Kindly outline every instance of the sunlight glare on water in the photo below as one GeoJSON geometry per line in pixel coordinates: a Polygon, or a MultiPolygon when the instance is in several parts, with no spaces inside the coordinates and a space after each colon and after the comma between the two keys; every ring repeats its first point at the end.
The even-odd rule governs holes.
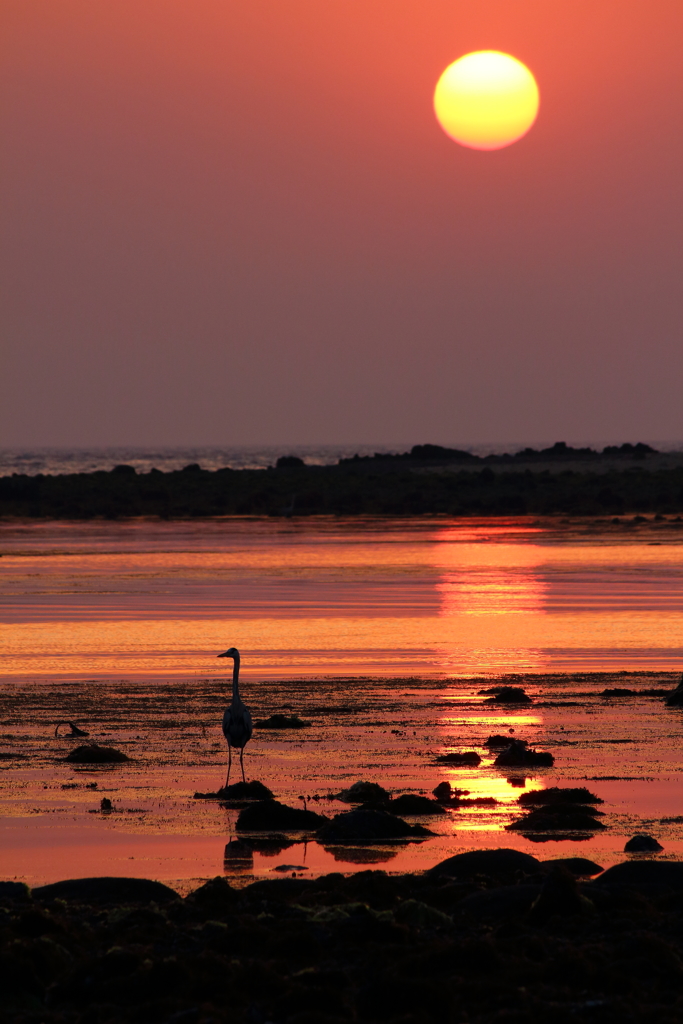
{"type": "Polygon", "coordinates": [[[173,678],[220,675],[214,654],[232,643],[249,655],[249,671],[264,678],[303,674],[465,675],[519,670],[676,668],[680,657],[683,586],[681,530],[618,530],[560,529],[553,523],[530,525],[522,520],[447,523],[442,521],[231,520],[194,523],[103,523],[3,524],[1,531],[0,599],[3,607],[1,666],[6,679],[62,677],[173,678]]]}

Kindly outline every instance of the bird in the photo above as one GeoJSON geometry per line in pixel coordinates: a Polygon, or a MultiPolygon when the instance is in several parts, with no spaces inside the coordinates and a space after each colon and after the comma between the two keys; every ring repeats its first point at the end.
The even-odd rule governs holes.
{"type": "Polygon", "coordinates": [[[243,761],[244,748],[252,735],[253,727],[251,716],[248,709],[242,701],[239,694],[239,682],[240,654],[236,648],[232,647],[216,657],[228,657],[234,660],[233,677],[232,701],[224,713],[222,726],[222,730],[228,744],[228,770],[225,788],[228,789],[231,767],[232,747],[240,749],[240,760],[243,782],[246,782],[243,761]]]}

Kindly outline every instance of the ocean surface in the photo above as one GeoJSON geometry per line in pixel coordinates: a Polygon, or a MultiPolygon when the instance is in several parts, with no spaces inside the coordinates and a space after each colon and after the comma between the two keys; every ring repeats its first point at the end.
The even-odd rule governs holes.
{"type": "Polygon", "coordinates": [[[547,857],[580,854],[608,864],[623,858],[624,841],[639,830],[658,835],[667,856],[683,856],[680,774],[683,766],[683,712],[664,706],[664,694],[679,680],[683,662],[683,527],[677,522],[458,520],[441,518],[412,520],[334,519],[0,523],[0,754],[0,877],[21,877],[32,883],[77,875],[134,874],[168,880],[181,891],[224,870],[241,880],[283,869],[307,873],[360,869],[373,862],[389,870],[417,869],[474,846],[515,846],[547,857]],[[223,865],[223,847],[235,834],[237,810],[193,798],[194,791],[213,791],[225,783],[226,747],[219,726],[229,690],[226,663],[215,656],[233,644],[241,650],[243,695],[255,718],[293,712],[312,724],[297,732],[256,731],[245,755],[248,777],[260,779],[290,805],[302,799],[329,816],[346,807],[329,796],[359,778],[377,781],[394,791],[430,791],[441,780],[497,803],[454,811],[426,823],[436,835],[422,843],[376,850],[327,849],[314,842],[256,850],[250,868],[223,865]],[[533,839],[504,829],[519,812],[516,799],[526,787],[584,784],[602,798],[607,828],[593,836],[556,838],[539,849],[533,839]],[[513,734],[555,755],[555,767],[539,772],[496,769],[485,738],[494,732],[513,734]],[[92,740],[124,750],[133,760],[123,766],[95,769],[68,765],[63,756],[79,743],[92,740]],[[507,673],[533,697],[532,706],[495,707],[479,692],[507,673]],[[435,762],[440,753],[475,749],[483,760],[477,768],[457,769],[435,762]],[[90,734],[86,741],[54,736],[61,720],[73,721],[90,734]],[[615,686],[635,691],[616,699],[602,694],[615,686]],[[111,799],[114,811],[100,814],[100,797],[111,799]]]}

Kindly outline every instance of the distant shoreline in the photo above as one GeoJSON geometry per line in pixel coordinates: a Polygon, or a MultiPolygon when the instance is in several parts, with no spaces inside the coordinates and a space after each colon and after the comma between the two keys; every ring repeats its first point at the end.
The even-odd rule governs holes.
{"type": "Polygon", "coordinates": [[[334,465],[309,465],[298,456],[280,456],[273,467],[258,469],[203,469],[197,462],[165,473],[155,468],[140,474],[133,465],[121,464],[108,471],[47,475],[14,474],[0,478],[0,518],[83,519],[113,519],[156,516],[162,519],[193,519],[199,517],[246,516],[302,517],[320,515],[346,516],[365,515],[394,516],[447,515],[459,516],[576,515],[628,516],[648,514],[674,518],[683,514],[683,452],[660,453],[646,445],[607,446],[601,453],[589,448],[575,449],[561,443],[542,450],[529,449],[513,454],[478,456],[468,452],[434,445],[419,445],[400,455],[380,453],[342,458],[334,465]]]}

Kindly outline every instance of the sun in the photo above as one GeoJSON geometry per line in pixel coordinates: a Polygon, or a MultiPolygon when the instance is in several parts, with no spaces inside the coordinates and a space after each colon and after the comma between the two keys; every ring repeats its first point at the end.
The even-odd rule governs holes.
{"type": "Polygon", "coordinates": [[[533,75],[525,65],[511,55],[497,51],[487,50],[466,54],[448,66],[439,79],[434,94],[434,107],[437,119],[446,134],[463,146],[481,150],[495,150],[510,145],[526,134],[536,119],[539,105],[539,90],[533,75]]]}

